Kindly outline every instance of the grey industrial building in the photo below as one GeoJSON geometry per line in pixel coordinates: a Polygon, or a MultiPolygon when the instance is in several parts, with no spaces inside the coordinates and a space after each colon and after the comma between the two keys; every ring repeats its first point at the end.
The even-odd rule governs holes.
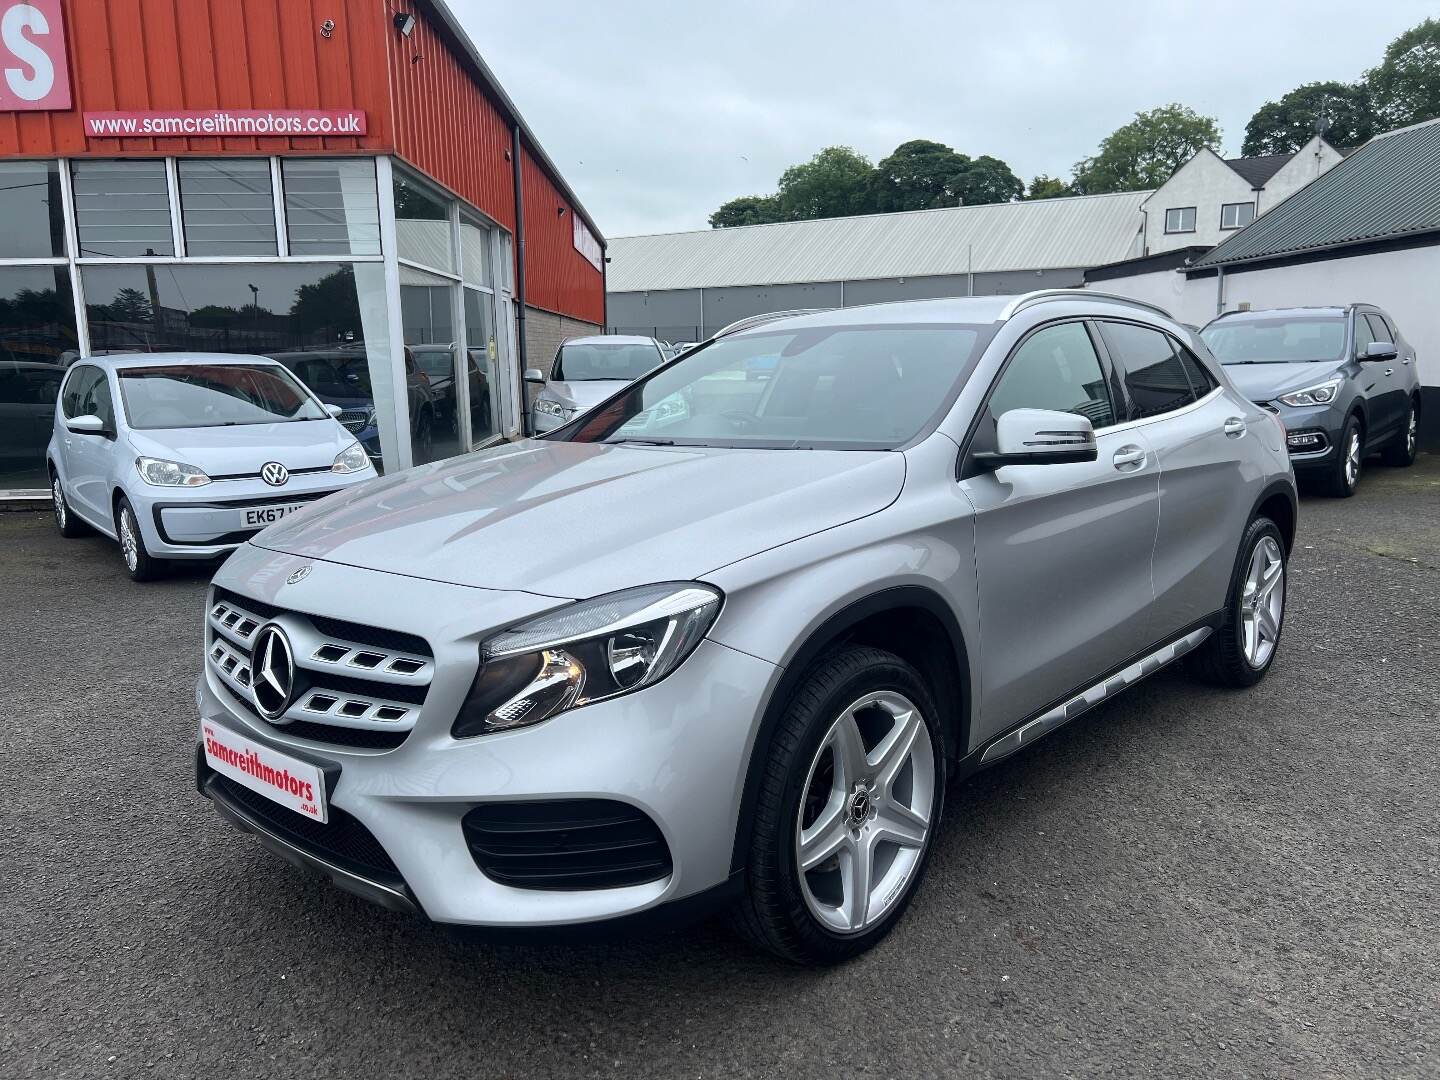
{"type": "Polygon", "coordinates": [[[699,340],[739,318],[770,311],[800,308],[831,308],[897,300],[953,296],[1018,293],[1037,288],[1083,286],[1086,269],[1136,256],[1143,242],[1141,205],[1150,191],[1112,194],[803,221],[678,233],[612,238],[608,244],[607,321],[610,332],[647,334],[669,341],[699,340]]]}

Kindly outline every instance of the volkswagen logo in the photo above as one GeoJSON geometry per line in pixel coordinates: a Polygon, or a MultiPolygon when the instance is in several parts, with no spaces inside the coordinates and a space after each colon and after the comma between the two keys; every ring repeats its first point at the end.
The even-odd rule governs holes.
{"type": "Polygon", "coordinates": [[[268,485],[276,487],[285,485],[289,478],[289,471],[282,463],[272,461],[264,464],[261,469],[261,477],[268,485]]]}
{"type": "Polygon", "coordinates": [[[295,671],[292,648],[282,628],[274,623],[267,623],[256,634],[252,656],[251,695],[257,709],[265,719],[273,722],[279,720],[289,707],[294,693],[295,671]]]}
{"type": "Polygon", "coordinates": [[[290,585],[296,584],[308,577],[312,569],[312,564],[307,564],[301,566],[292,572],[286,579],[286,583],[290,585]]]}

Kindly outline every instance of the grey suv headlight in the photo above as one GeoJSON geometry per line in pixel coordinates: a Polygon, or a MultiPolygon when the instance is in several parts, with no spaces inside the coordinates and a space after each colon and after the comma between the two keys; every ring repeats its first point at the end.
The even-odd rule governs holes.
{"type": "Polygon", "coordinates": [[[194,487],[206,485],[212,482],[210,477],[199,468],[189,464],[140,456],[136,460],[136,468],[143,480],[148,484],[165,487],[194,487]]]}
{"type": "Polygon", "coordinates": [[[1343,382],[1342,378],[1333,378],[1319,384],[1279,396],[1278,400],[1287,405],[1294,407],[1299,407],[1329,404],[1334,401],[1343,382]]]}
{"type": "Polygon", "coordinates": [[[537,618],[495,636],[481,646],[481,668],[452,729],[457,739],[533,725],[569,709],[633,692],[660,680],[677,668],[702,640],[720,610],[722,595],[710,586],[692,582],[677,582],[642,587],[587,600],[537,618]]]}
{"type": "Polygon", "coordinates": [[[563,419],[568,419],[574,410],[568,409],[559,402],[548,398],[538,398],[534,403],[534,408],[537,412],[563,419]]]}

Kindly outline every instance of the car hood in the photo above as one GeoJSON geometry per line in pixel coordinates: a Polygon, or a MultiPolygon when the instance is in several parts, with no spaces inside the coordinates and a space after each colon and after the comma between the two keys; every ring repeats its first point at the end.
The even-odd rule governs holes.
{"type": "Polygon", "coordinates": [[[584,411],[589,409],[629,384],[627,380],[581,380],[573,382],[563,381],[556,381],[548,383],[545,388],[546,395],[555,398],[568,406],[584,411]]]}
{"type": "Polygon", "coordinates": [[[1268,401],[1281,395],[1324,381],[1331,376],[1343,365],[1342,361],[1233,364],[1224,366],[1225,373],[1238,391],[1252,401],[1268,401]]]}
{"type": "Polygon", "coordinates": [[[278,461],[291,471],[332,466],[335,457],[355,439],[335,420],[327,418],[322,420],[268,424],[130,431],[130,442],[139,454],[195,465],[212,476],[255,475],[266,462],[278,461]]]}
{"type": "Polygon", "coordinates": [[[901,453],[663,447],[527,440],[364,483],[284,519],[259,537],[260,546],[304,557],[473,587],[528,591],[562,598],[583,598],[641,584],[692,579],[747,556],[874,513],[892,503],[904,485],[905,461],[901,453]]]}

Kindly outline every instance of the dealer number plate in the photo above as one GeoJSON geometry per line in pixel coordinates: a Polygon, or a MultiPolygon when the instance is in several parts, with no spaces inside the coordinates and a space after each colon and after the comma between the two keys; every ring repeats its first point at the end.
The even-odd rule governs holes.
{"type": "Polygon", "coordinates": [[[260,527],[271,524],[303,508],[304,503],[289,504],[248,509],[244,511],[244,526],[249,527],[260,527]]]}

